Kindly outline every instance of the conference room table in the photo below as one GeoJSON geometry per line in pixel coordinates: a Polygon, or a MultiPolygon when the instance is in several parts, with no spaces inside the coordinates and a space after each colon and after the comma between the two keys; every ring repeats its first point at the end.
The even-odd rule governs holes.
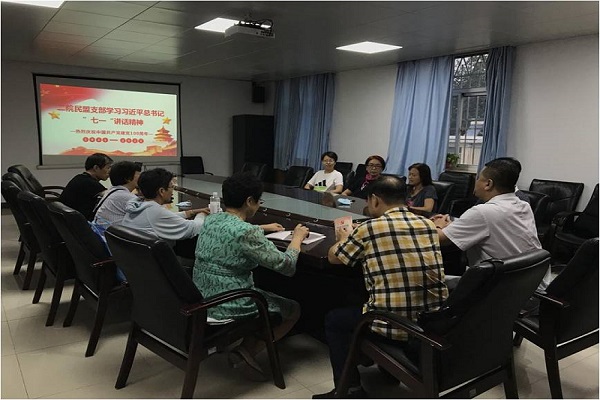
{"type": "MultiPolygon", "coordinates": [[[[328,250],[335,242],[334,219],[351,215],[353,222],[359,222],[369,219],[366,215],[366,201],[362,199],[270,183],[264,183],[263,202],[256,215],[247,221],[254,224],[280,223],[286,230],[293,230],[298,223],[308,227],[310,231],[324,234],[326,238],[310,244],[303,244],[298,260],[296,274],[292,277],[287,277],[262,267],[253,270],[255,286],[299,302],[302,309],[302,315],[295,329],[309,334],[324,341],[323,323],[326,313],[335,308],[351,306],[361,306],[367,298],[361,267],[330,264],[327,259],[328,250]],[[347,199],[351,204],[342,204],[338,199],[347,199]]],[[[190,201],[193,208],[207,207],[211,194],[216,191],[221,197],[221,184],[227,178],[211,175],[195,175],[191,177],[179,177],[175,189],[179,192],[175,201],[190,201]]],[[[290,242],[276,240],[272,241],[280,250],[285,250],[290,242]]],[[[188,253],[188,257],[193,257],[193,247],[188,242],[183,251],[188,253]]],[[[456,253],[450,252],[445,253],[443,248],[444,261],[454,258],[456,253]]]]}

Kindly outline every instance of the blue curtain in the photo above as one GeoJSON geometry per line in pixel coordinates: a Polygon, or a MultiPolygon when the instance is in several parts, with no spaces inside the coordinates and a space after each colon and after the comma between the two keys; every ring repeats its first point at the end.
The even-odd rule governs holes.
{"type": "Polygon", "coordinates": [[[491,49],[486,64],[486,78],[487,98],[485,112],[485,121],[483,135],[482,150],[479,163],[479,170],[481,170],[486,163],[496,158],[506,156],[506,145],[509,120],[511,85],[515,53],[514,47],[503,47],[491,49]]]}
{"type": "Polygon", "coordinates": [[[320,157],[322,153],[329,150],[329,138],[332,120],[334,93],[334,75],[330,73],[279,81],[276,86],[274,117],[275,129],[275,154],[274,167],[284,170],[293,165],[308,166],[312,167],[316,170],[321,169],[321,162],[320,157]]]}
{"type": "Polygon", "coordinates": [[[451,98],[453,66],[453,58],[448,56],[399,63],[395,91],[395,96],[390,135],[386,172],[407,176],[407,167],[416,162],[421,162],[429,165],[434,179],[442,172],[445,165],[449,126],[449,114],[451,98]]]}

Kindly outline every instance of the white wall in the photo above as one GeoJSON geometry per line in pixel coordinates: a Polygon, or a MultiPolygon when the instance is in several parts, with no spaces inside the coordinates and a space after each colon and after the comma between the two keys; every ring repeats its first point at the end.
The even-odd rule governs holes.
{"type": "Polygon", "coordinates": [[[584,208],[598,179],[599,147],[598,50],[598,36],[582,37],[522,46],[517,48],[515,69],[513,77],[510,134],[508,141],[508,153],[521,161],[523,168],[519,186],[526,189],[533,178],[581,182],[585,183],[585,188],[577,209],[584,208]]]}
{"type": "MultiPolygon", "coordinates": [[[[508,155],[518,158],[524,167],[518,186],[526,190],[533,178],[585,182],[585,188],[578,209],[584,208],[598,179],[599,153],[598,138],[599,134],[598,119],[598,36],[586,36],[517,47],[511,106],[510,133],[508,139],[508,155]]],[[[384,67],[337,73],[332,129],[330,139],[330,149],[336,152],[341,160],[362,163],[368,155],[377,154],[387,157],[396,73],[396,65],[384,67]]]]}
{"type": "Polygon", "coordinates": [[[272,115],[272,93],[267,93],[271,100],[264,104],[252,104],[251,99],[251,83],[243,81],[208,79],[184,76],[153,74],[130,71],[116,71],[55,65],[14,62],[2,60],[1,84],[1,129],[1,168],[4,173],[11,164],[25,164],[44,185],[65,185],[72,176],[83,170],[83,166],[78,169],[35,169],[39,162],[39,151],[33,79],[32,73],[115,79],[172,83],[180,83],[181,103],[181,120],[183,155],[203,155],[205,169],[218,175],[228,175],[232,173],[232,115],[251,114],[272,115]]]}

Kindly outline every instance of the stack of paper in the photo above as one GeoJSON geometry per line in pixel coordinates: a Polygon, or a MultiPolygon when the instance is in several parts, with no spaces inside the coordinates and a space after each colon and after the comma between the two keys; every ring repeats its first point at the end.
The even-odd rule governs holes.
{"type": "MultiPolygon", "coordinates": [[[[267,238],[277,240],[291,241],[293,232],[288,230],[287,231],[283,231],[271,233],[266,235],[267,238]]],[[[308,244],[324,239],[326,235],[314,232],[310,232],[308,237],[303,240],[302,244],[308,244]]]]}

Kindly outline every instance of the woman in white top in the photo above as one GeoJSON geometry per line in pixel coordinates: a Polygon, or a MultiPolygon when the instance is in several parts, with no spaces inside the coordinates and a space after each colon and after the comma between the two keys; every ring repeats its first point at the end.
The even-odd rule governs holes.
{"type": "Polygon", "coordinates": [[[343,178],[342,174],[334,169],[338,157],[335,152],[327,151],[321,157],[322,164],[324,169],[317,171],[304,187],[304,189],[323,191],[328,191],[334,193],[341,193],[343,189],[343,178]]]}

